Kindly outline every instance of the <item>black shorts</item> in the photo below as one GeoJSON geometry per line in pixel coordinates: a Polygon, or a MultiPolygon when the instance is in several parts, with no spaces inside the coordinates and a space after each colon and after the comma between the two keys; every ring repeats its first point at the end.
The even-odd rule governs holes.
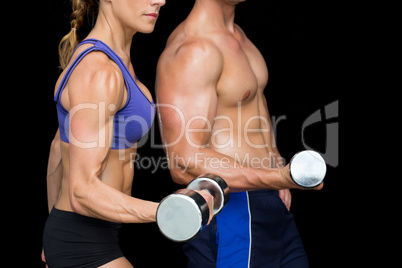
{"type": "Polygon", "coordinates": [[[122,224],[110,222],[94,218],[88,217],[72,212],[60,210],[53,208],[48,218],[44,229],[43,240],[43,244],[46,261],[49,268],[66,267],[98,267],[123,256],[123,254],[120,248],[118,238],[118,231],[122,224]]]}

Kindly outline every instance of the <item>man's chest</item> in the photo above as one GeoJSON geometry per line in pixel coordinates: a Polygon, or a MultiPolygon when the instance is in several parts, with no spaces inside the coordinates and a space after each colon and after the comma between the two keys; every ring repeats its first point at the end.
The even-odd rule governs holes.
{"type": "Polygon", "coordinates": [[[237,103],[243,101],[243,102],[254,98],[258,91],[263,91],[268,81],[268,70],[264,58],[256,47],[248,40],[241,42],[237,40],[228,40],[222,47],[221,49],[224,61],[222,72],[217,87],[217,93],[219,98],[229,105],[237,105],[237,103]]]}

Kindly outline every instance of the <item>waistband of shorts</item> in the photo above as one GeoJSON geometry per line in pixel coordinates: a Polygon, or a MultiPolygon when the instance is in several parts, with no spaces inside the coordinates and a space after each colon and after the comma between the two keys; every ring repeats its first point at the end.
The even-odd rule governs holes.
{"type": "Polygon", "coordinates": [[[51,211],[49,216],[51,217],[55,217],[60,218],[65,220],[74,221],[84,222],[93,224],[104,225],[110,225],[111,227],[118,228],[122,226],[122,223],[117,223],[91,217],[86,216],[70,211],[61,210],[54,207],[53,207],[51,211]]]}
{"type": "Polygon", "coordinates": [[[240,192],[236,192],[230,193],[230,198],[240,198],[244,197],[248,194],[254,196],[263,196],[274,195],[278,195],[278,191],[276,190],[264,189],[262,190],[246,191],[240,192]]]}

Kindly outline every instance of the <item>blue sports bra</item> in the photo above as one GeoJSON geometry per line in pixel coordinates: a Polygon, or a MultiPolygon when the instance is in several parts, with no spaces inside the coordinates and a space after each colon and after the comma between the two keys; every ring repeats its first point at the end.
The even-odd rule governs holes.
{"type": "Polygon", "coordinates": [[[76,47],[85,44],[92,44],[94,45],[81,52],[67,70],[56,92],[55,97],[59,126],[61,140],[69,144],[69,112],[63,106],[60,99],[63,90],[70,76],[75,68],[84,57],[89,53],[93,51],[101,51],[108,55],[119,67],[122,73],[128,93],[127,97],[127,101],[122,109],[117,112],[114,117],[114,127],[113,134],[112,149],[125,149],[131,147],[148,132],[152,125],[155,115],[155,106],[154,101],[150,102],[140,89],[126,66],[122,60],[113,50],[100,40],[94,39],[86,39],[76,47]]]}

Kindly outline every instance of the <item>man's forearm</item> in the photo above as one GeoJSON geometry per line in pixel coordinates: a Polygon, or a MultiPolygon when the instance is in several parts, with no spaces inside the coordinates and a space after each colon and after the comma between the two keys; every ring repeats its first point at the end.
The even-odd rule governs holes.
{"type": "Polygon", "coordinates": [[[175,181],[180,184],[188,184],[191,180],[200,175],[207,173],[213,173],[223,178],[228,184],[232,192],[241,191],[263,189],[271,189],[278,190],[283,189],[298,188],[293,182],[290,177],[288,166],[281,168],[254,168],[243,164],[237,161],[232,157],[220,153],[208,148],[202,148],[190,154],[177,154],[173,151],[168,151],[169,157],[169,164],[172,176],[175,181]]]}

